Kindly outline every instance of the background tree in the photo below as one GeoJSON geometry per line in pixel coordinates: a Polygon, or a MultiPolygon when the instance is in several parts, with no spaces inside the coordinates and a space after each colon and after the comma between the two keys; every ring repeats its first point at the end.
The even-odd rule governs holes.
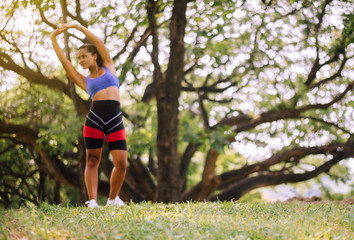
{"type": "MultiPolygon", "coordinates": [[[[146,200],[173,202],[185,200],[226,200],[237,199],[254,189],[267,186],[305,181],[324,173],[333,175],[335,167],[347,168],[338,164],[354,156],[352,91],[353,87],[354,23],[350,2],[335,0],[311,1],[198,1],[110,1],[103,3],[94,1],[34,1],[19,0],[5,2],[0,8],[3,16],[0,28],[0,69],[1,73],[0,126],[0,155],[2,180],[0,187],[0,202],[7,207],[16,199],[41,200],[58,203],[68,198],[73,203],[86,200],[83,176],[85,160],[82,138],[82,123],[90,105],[87,94],[75,87],[71,80],[66,77],[50,46],[49,35],[61,21],[76,21],[89,27],[103,39],[110,49],[121,81],[122,106],[128,135],[129,155],[129,166],[121,197],[125,200],[139,201],[146,200]]],[[[78,32],[70,32],[63,36],[62,42],[68,56],[77,64],[76,48],[86,41],[78,32]]],[[[101,195],[108,195],[108,178],[112,165],[105,145],[100,171],[99,191],[101,195]]]]}

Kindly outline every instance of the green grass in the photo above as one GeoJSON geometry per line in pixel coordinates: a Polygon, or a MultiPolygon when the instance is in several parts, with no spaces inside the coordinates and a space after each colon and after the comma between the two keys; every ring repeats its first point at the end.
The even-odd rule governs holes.
{"type": "Polygon", "coordinates": [[[269,204],[259,202],[255,203],[223,202],[208,203],[200,202],[191,202],[176,204],[166,204],[145,202],[140,204],[131,203],[121,208],[109,208],[101,207],[97,209],[89,209],[85,207],[64,207],[49,205],[44,203],[39,207],[31,206],[21,207],[20,209],[0,210],[0,239],[134,239],[342,239],[354,239],[353,230],[354,226],[354,206],[336,203],[324,204],[312,204],[297,202],[290,204],[281,203],[269,204]]]}

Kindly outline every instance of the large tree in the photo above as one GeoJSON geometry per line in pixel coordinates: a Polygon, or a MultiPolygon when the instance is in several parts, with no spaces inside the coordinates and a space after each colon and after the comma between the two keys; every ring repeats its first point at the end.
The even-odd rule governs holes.
{"type": "MultiPolygon", "coordinates": [[[[76,21],[90,28],[105,41],[116,64],[121,84],[122,103],[128,135],[129,153],[129,167],[121,195],[124,200],[175,202],[186,200],[226,200],[237,199],[254,189],[267,186],[305,181],[324,173],[331,174],[331,169],[354,156],[352,91],[353,87],[354,21],[350,3],[344,0],[300,1],[287,0],[269,1],[170,0],[124,1],[84,1],[16,0],[5,2],[0,9],[3,17],[0,27],[0,95],[0,152],[1,170],[0,201],[7,207],[15,196],[34,201],[41,200],[60,202],[60,193],[68,195],[77,189],[82,202],[86,197],[83,176],[85,154],[82,142],[82,123],[91,103],[86,93],[75,87],[72,81],[66,77],[50,46],[49,35],[60,22],[76,21]]],[[[62,44],[68,57],[76,64],[76,48],[86,40],[77,31],[63,35],[62,44]]],[[[99,189],[100,195],[108,195],[109,185],[107,180],[112,166],[106,145],[100,169],[101,175],[99,189]]]]}

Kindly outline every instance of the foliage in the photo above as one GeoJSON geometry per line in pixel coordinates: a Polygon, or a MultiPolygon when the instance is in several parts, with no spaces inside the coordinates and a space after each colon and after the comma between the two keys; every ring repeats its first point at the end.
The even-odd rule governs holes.
{"type": "Polygon", "coordinates": [[[0,236],[10,239],[17,238],[46,239],[81,239],[86,238],[115,239],[251,239],[350,239],[353,235],[353,208],[349,205],[342,205],[334,202],[329,204],[294,203],[290,205],[283,203],[269,204],[261,203],[217,202],[213,203],[191,202],[176,204],[162,204],[147,202],[136,204],[132,203],[125,207],[118,209],[101,207],[97,209],[70,206],[64,207],[43,203],[38,207],[22,207],[17,210],[0,210],[1,227],[0,236]]]}

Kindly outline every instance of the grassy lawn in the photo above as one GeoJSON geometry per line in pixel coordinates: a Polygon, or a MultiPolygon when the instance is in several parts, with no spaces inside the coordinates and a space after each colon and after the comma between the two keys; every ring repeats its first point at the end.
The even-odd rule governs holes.
{"type": "Polygon", "coordinates": [[[176,204],[166,204],[145,202],[140,204],[131,203],[121,208],[109,208],[101,207],[97,209],[89,209],[85,207],[63,207],[50,205],[43,203],[40,207],[30,206],[7,210],[0,209],[0,239],[342,239],[354,239],[354,205],[334,203],[320,204],[297,202],[289,204],[281,203],[270,204],[264,203],[217,202],[213,203],[191,202],[176,204]]]}

